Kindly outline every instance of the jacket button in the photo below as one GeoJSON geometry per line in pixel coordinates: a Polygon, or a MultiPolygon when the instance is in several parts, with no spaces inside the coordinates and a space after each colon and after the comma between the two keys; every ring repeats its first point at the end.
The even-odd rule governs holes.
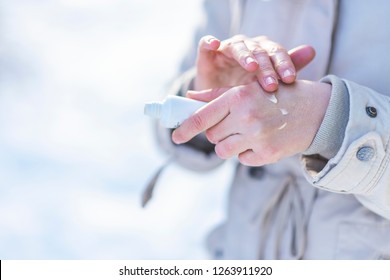
{"type": "Polygon", "coordinates": [[[222,259],[223,255],[223,251],[220,249],[216,249],[214,252],[214,257],[217,259],[222,259]]]}
{"type": "Polygon", "coordinates": [[[361,161],[367,161],[371,160],[374,156],[375,155],[375,151],[374,148],[368,146],[364,146],[359,149],[356,154],[357,159],[361,161]]]}
{"type": "Polygon", "coordinates": [[[258,167],[250,167],[249,170],[249,174],[251,178],[260,179],[264,176],[265,172],[265,171],[264,167],[260,166],[258,167]]]}
{"type": "Polygon", "coordinates": [[[376,108],[371,106],[367,106],[366,108],[366,112],[369,117],[374,118],[377,116],[377,110],[376,108]]]}

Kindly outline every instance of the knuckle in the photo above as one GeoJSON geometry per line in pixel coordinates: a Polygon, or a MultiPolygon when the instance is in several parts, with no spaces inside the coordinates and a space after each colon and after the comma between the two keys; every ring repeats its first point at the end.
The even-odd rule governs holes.
{"type": "Polygon", "coordinates": [[[233,38],[231,38],[233,42],[236,41],[242,41],[248,38],[243,34],[238,34],[233,36],[231,37],[233,38]]]}
{"type": "Polygon", "coordinates": [[[287,50],[286,49],[282,47],[277,45],[278,46],[272,46],[269,51],[270,55],[274,55],[287,54],[287,50]]]}
{"type": "MultiPolygon", "coordinates": [[[[285,61],[285,62],[278,63],[275,67],[275,68],[277,72],[281,78],[282,79],[288,78],[288,76],[294,76],[296,75],[295,68],[293,64],[285,61]]],[[[287,80],[284,81],[287,82],[287,80]]],[[[290,82],[292,82],[291,80],[290,82]]]]}
{"type": "Polygon", "coordinates": [[[205,134],[207,139],[212,143],[214,144],[218,143],[218,140],[215,133],[211,130],[206,130],[205,134]]]}
{"type": "Polygon", "coordinates": [[[235,95],[238,100],[242,102],[243,102],[249,98],[250,98],[251,94],[251,92],[248,88],[244,87],[241,87],[237,92],[235,95]]]}
{"type": "Polygon", "coordinates": [[[283,60],[280,60],[275,63],[275,67],[276,69],[285,68],[289,67],[290,61],[286,59],[281,59],[283,60]]]}
{"type": "Polygon", "coordinates": [[[256,137],[263,132],[264,128],[262,127],[264,126],[263,121],[263,116],[259,113],[259,109],[254,106],[251,106],[242,111],[242,115],[241,119],[242,125],[243,125],[252,131],[252,133],[250,133],[252,137],[256,137]]]}
{"type": "Polygon", "coordinates": [[[267,74],[274,73],[274,69],[272,65],[273,64],[267,63],[260,63],[259,65],[259,69],[263,74],[267,74]]]}
{"type": "Polygon", "coordinates": [[[241,49],[237,51],[236,54],[237,58],[241,61],[243,61],[249,56],[251,56],[251,52],[247,50],[241,49]]]}
{"type": "Polygon", "coordinates": [[[191,116],[190,120],[190,124],[194,130],[199,131],[203,131],[205,127],[205,121],[200,115],[196,114],[195,114],[191,116]]]}
{"type": "Polygon", "coordinates": [[[240,154],[239,153],[238,160],[243,164],[249,166],[260,166],[266,164],[272,163],[276,161],[276,159],[268,154],[267,153],[266,149],[260,149],[255,152],[253,151],[248,153],[248,152],[240,154]]]}
{"type": "Polygon", "coordinates": [[[263,56],[259,56],[257,55],[256,57],[258,61],[259,66],[259,70],[264,73],[264,72],[269,73],[273,73],[274,71],[274,67],[268,54],[267,54],[263,56]]]}
{"type": "Polygon", "coordinates": [[[223,40],[223,45],[228,46],[226,47],[231,46],[235,44],[244,42],[246,40],[246,36],[241,34],[236,34],[238,35],[235,35],[228,39],[224,41],[223,40]]]}
{"type": "Polygon", "coordinates": [[[231,157],[232,155],[233,148],[232,145],[228,144],[226,144],[220,143],[215,146],[215,151],[218,157],[219,157],[223,159],[227,159],[231,157]]]}
{"type": "Polygon", "coordinates": [[[267,56],[268,58],[268,54],[267,51],[260,47],[261,46],[257,46],[252,49],[252,53],[257,56],[267,56]]]}
{"type": "Polygon", "coordinates": [[[256,119],[255,113],[253,109],[248,109],[243,112],[241,119],[242,123],[246,126],[252,126],[254,122],[255,122],[257,118],[256,119]]]}
{"type": "Polygon", "coordinates": [[[245,90],[239,89],[241,90],[238,90],[231,95],[230,100],[230,106],[231,108],[236,106],[240,106],[244,101],[246,93],[245,94],[245,90]]]}

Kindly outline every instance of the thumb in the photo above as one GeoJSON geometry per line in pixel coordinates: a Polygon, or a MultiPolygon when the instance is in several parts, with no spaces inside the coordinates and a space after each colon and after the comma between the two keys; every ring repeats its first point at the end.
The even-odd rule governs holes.
{"type": "Polygon", "coordinates": [[[207,102],[209,102],[217,98],[231,88],[215,88],[213,89],[209,89],[198,91],[193,91],[191,90],[187,91],[186,97],[200,101],[207,102]]]}
{"type": "Polygon", "coordinates": [[[315,50],[312,46],[306,45],[302,45],[288,51],[288,52],[295,67],[298,72],[300,70],[306,66],[314,59],[315,55],[315,50]]]}
{"type": "Polygon", "coordinates": [[[209,53],[211,51],[216,51],[219,47],[221,42],[218,39],[211,35],[206,35],[201,38],[198,44],[198,50],[199,54],[205,53],[209,53]]]}

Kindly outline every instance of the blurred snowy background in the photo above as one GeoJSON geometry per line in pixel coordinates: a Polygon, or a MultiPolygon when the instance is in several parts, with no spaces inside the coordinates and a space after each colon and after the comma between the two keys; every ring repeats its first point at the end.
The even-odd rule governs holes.
{"type": "Polygon", "coordinates": [[[211,228],[224,219],[224,205],[229,177],[225,175],[232,167],[228,164],[208,174],[193,174],[173,164],[164,172],[159,182],[153,199],[145,210],[140,207],[140,197],[146,183],[165,159],[153,138],[150,119],[143,115],[143,103],[163,97],[164,90],[176,71],[180,58],[188,46],[192,30],[200,18],[201,0],[142,0],[3,0],[0,4],[0,259],[202,259],[208,257],[204,245],[204,239],[211,228]]]}

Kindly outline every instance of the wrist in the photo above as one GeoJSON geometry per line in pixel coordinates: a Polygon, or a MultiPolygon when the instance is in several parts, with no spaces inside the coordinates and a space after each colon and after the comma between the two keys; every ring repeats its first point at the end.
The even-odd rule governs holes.
{"type": "Polygon", "coordinates": [[[330,159],[336,155],[343,142],[345,131],[349,118],[349,93],[343,81],[335,76],[327,76],[321,80],[321,83],[331,85],[332,89],[328,107],[320,127],[311,145],[304,153],[306,155],[319,154],[324,157],[330,159]]]}
{"type": "Polygon", "coordinates": [[[295,124],[291,133],[296,134],[300,143],[299,148],[296,152],[302,153],[310,147],[316,136],[324,119],[328,107],[331,94],[332,85],[318,82],[302,80],[297,80],[294,84],[288,85],[280,85],[280,90],[277,92],[281,93],[279,105],[280,106],[290,107],[292,112],[287,115],[287,123],[295,124]]]}

